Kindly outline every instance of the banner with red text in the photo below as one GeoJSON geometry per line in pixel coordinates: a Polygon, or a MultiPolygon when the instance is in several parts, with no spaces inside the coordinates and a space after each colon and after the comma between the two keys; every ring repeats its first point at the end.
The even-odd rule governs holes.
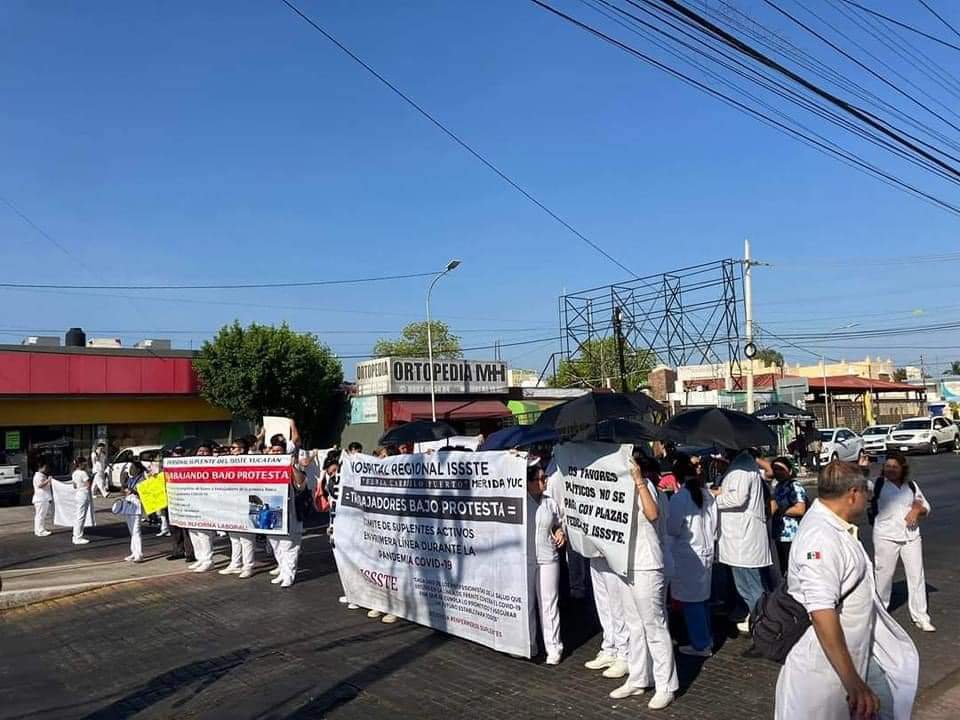
{"type": "Polygon", "coordinates": [[[528,657],[532,655],[528,577],[526,458],[506,452],[451,452],[403,455],[381,458],[364,455],[343,456],[338,507],[334,528],[336,565],[348,600],[360,606],[383,611],[512,654],[528,657]]]}
{"type": "Polygon", "coordinates": [[[288,495],[292,474],[291,457],[287,455],[241,455],[235,456],[168,458],[163,461],[170,524],[191,529],[207,529],[283,535],[287,533],[288,521],[288,495]]]}

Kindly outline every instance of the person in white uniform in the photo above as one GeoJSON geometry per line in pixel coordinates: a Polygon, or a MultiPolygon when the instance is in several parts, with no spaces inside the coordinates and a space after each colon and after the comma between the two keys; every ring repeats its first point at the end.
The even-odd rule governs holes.
{"type": "MultiPolygon", "coordinates": [[[[295,496],[305,491],[307,486],[306,475],[292,458],[293,476],[287,506],[288,530],[286,535],[269,535],[268,539],[278,564],[278,574],[271,580],[271,584],[278,584],[283,588],[288,588],[294,584],[303,532],[303,522],[295,496]]],[[[286,455],[286,443],[282,445],[277,444],[270,447],[267,454],[286,455]]]]}
{"type": "MultiPolygon", "coordinates": [[[[192,545],[195,558],[195,562],[187,566],[194,572],[200,573],[210,571],[213,567],[213,542],[215,535],[214,530],[200,529],[188,529],[188,533],[192,545]]],[[[198,446],[195,453],[196,457],[205,457],[212,456],[212,445],[204,443],[198,446]]]]}
{"type": "Polygon", "coordinates": [[[90,476],[86,470],[88,462],[82,457],[78,457],[74,463],[74,469],[71,478],[75,493],[76,507],[72,540],[73,544],[88,544],[90,540],[84,537],[84,528],[87,516],[92,500],[90,476]]]}
{"type": "Polygon", "coordinates": [[[98,489],[104,498],[109,497],[109,491],[106,480],[107,462],[106,446],[104,442],[99,442],[91,454],[91,470],[93,474],[93,495],[98,489]]]}
{"type": "Polygon", "coordinates": [[[672,642],[668,629],[665,608],[665,585],[663,552],[656,525],[659,515],[656,487],[642,475],[636,463],[632,461],[630,467],[636,487],[636,537],[627,578],[621,585],[624,615],[629,632],[629,676],[624,684],[610,693],[610,698],[621,699],[644,693],[647,687],[655,686],[656,692],[647,706],[651,709],[663,709],[672,703],[679,687],[672,642]]]}
{"type": "Polygon", "coordinates": [[[885,609],[876,591],[872,564],[859,539],[856,519],[863,514],[868,502],[867,481],[854,465],[835,461],[821,468],[818,480],[818,497],[805,515],[790,552],[787,581],[789,594],[807,610],[812,624],[789,652],[776,685],[775,720],[807,719],[828,720],[910,719],[917,688],[919,667],[918,653],[911,639],[885,609]]]}
{"type": "MultiPolygon", "coordinates": [[[[737,592],[747,606],[747,616],[765,591],[769,589],[769,566],[773,563],[767,524],[767,508],[763,490],[763,474],[753,455],[745,450],[737,455],[730,465],[720,487],[710,491],[715,495],[720,523],[718,550],[719,561],[731,568],[737,592]]],[[[736,626],[742,632],[749,632],[748,621],[745,619],[736,626]]]]}
{"type": "Polygon", "coordinates": [[[136,512],[129,512],[123,515],[131,537],[129,556],[125,557],[125,561],[139,563],[143,561],[142,537],[141,528],[142,511],[138,494],[136,489],[138,484],[146,478],[146,471],[143,465],[138,461],[132,461],[129,465],[126,485],[123,491],[126,501],[136,508],[136,512]]]}
{"type": "Polygon", "coordinates": [[[926,588],[919,523],[931,512],[929,503],[916,483],[909,479],[909,468],[905,457],[899,453],[888,453],[881,477],[873,483],[872,513],[875,573],[878,592],[885,608],[889,608],[893,579],[898,559],[902,560],[907,581],[909,614],[916,626],[924,632],[935,632],[928,613],[926,588]]]}
{"type": "MultiPolygon", "coordinates": [[[[231,550],[230,561],[227,567],[220,570],[219,575],[228,575],[235,574],[241,579],[247,579],[252,577],[255,564],[255,535],[251,533],[231,531],[228,534],[231,550]]],[[[230,455],[246,455],[249,451],[248,442],[243,438],[238,438],[231,443],[230,450],[230,455]]]]}
{"type": "Polygon", "coordinates": [[[558,548],[563,547],[566,541],[557,504],[551,497],[545,495],[546,480],[544,470],[539,464],[528,468],[527,491],[529,496],[527,504],[528,526],[533,535],[531,543],[533,550],[528,556],[528,577],[536,599],[547,665],[556,665],[560,663],[563,651],[560,633],[558,602],[560,574],[558,548]]]}
{"type": "Polygon", "coordinates": [[[33,478],[33,486],[34,490],[32,499],[35,509],[35,518],[34,529],[36,537],[45,537],[51,535],[51,531],[46,529],[46,524],[50,511],[53,498],[48,463],[42,462],[33,478]]]}
{"type": "Polygon", "coordinates": [[[672,540],[671,549],[674,561],[674,572],[671,582],[672,597],[681,603],[689,637],[689,644],[678,648],[680,653],[708,658],[712,655],[713,637],[708,602],[711,592],[711,582],[714,551],[718,528],[718,513],[713,496],[705,491],[699,466],[692,463],[689,458],[680,455],[674,464],[674,476],[683,486],[671,499],[667,527],[672,540]]]}

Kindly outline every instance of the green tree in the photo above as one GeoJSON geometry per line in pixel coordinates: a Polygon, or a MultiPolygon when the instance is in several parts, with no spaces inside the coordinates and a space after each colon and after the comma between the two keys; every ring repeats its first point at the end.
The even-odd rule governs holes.
{"type": "Polygon", "coordinates": [[[294,332],[286,324],[276,327],[253,323],[246,329],[237,322],[222,328],[213,340],[205,342],[193,364],[200,380],[201,395],[212,404],[229,410],[235,417],[259,424],[263,415],[276,415],[294,418],[302,435],[314,438],[334,416],[343,379],[342,367],[338,358],[312,334],[294,332]]]}
{"type": "MultiPolygon", "coordinates": [[[[552,387],[562,388],[571,387],[604,387],[608,377],[614,389],[620,390],[620,373],[616,339],[612,337],[589,341],[583,343],[578,359],[561,361],[554,376],[549,383],[552,387]]],[[[650,370],[655,366],[655,359],[652,353],[648,351],[633,352],[625,347],[625,374],[628,390],[634,391],[646,385],[650,370]]]]}
{"type": "MultiPolygon", "coordinates": [[[[377,357],[385,357],[389,356],[423,358],[428,357],[427,321],[409,323],[401,332],[401,337],[397,339],[383,338],[377,340],[373,349],[373,355],[377,357]]],[[[430,325],[433,354],[435,358],[457,358],[462,357],[460,338],[451,334],[448,325],[440,321],[433,320],[430,325]]]]}
{"type": "Polygon", "coordinates": [[[907,377],[907,372],[905,368],[900,367],[895,369],[893,376],[893,380],[897,382],[902,382],[906,381],[907,377]]]}
{"type": "Polygon", "coordinates": [[[763,348],[758,351],[755,358],[762,361],[768,366],[774,366],[782,369],[784,364],[784,357],[780,352],[773,348],[763,348]]]}
{"type": "Polygon", "coordinates": [[[956,376],[960,375],[960,361],[954,361],[950,363],[950,367],[943,371],[943,375],[951,375],[956,376]]]}

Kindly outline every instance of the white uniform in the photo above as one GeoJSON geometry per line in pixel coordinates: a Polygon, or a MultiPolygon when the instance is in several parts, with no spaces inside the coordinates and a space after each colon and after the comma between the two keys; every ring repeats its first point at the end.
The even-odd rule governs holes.
{"type": "MultiPolygon", "coordinates": [[[[635,502],[636,538],[626,581],[620,584],[624,615],[629,633],[629,676],[626,684],[635,689],[655,687],[658,692],[676,692],[679,687],[672,642],[668,629],[665,608],[666,584],[664,574],[664,556],[656,525],[646,520],[638,498],[635,502]]],[[[652,496],[657,499],[657,489],[647,480],[647,486],[652,496]]]]}
{"type": "Polygon", "coordinates": [[[252,533],[236,532],[232,531],[228,533],[231,549],[231,555],[230,562],[228,567],[232,569],[240,569],[252,571],[254,567],[255,549],[255,535],[252,533]]]}
{"type": "Polygon", "coordinates": [[[37,470],[33,478],[33,483],[34,491],[32,501],[35,507],[35,535],[42,536],[47,533],[46,526],[46,521],[49,514],[53,497],[52,490],[49,484],[50,480],[48,476],[37,470]]]}
{"type": "Polygon", "coordinates": [[[601,654],[627,662],[629,657],[629,632],[625,619],[622,601],[624,580],[613,571],[603,557],[589,558],[590,573],[596,609],[602,630],[601,654]]]}
{"type": "MultiPolygon", "coordinates": [[[[816,500],[802,520],[790,553],[788,580],[791,595],[809,611],[838,608],[840,622],[850,655],[858,674],[875,688],[883,678],[867,674],[872,664],[881,670],[889,687],[893,707],[882,707],[881,717],[909,720],[918,683],[919,661],[917,650],[909,637],[887,612],[877,597],[871,562],[857,536],[857,529],[816,500]]],[[[819,720],[850,720],[845,691],[836,672],[829,662],[811,626],[791,650],[779,675],[776,690],[776,720],[815,718],[819,720]]]]}
{"type": "Polygon", "coordinates": [[[93,489],[100,491],[103,497],[108,497],[108,490],[106,482],[106,459],[105,452],[94,450],[91,454],[91,470],[93,474],[93,489]]]}
{"type": "Polygon", "coordinates": [[[918,526],[907,527],[905,519],[915,500],[919,500],[929,514],[931,506],[915,482],[916,495],[906,481],[899,489],[893,481],[885,480],[876,499],[877,511],[873,531],[875,574],[878,593],[885,607],[889,607],[893,579],[898,559],[902,559],[908,587],[908,605],[911,618],[915,623],[929,622],[926,588],[922,554],[922,542],[918,526]]]}
{"type": "Polygon", "coordinates": [[[303,532],[303,523],[296,516],[293,499],[293,488],[291,487],[287,510],[288,520],[288,535],[271,535],[267,537],[280,571],[279,576],[284,584],[293,584],[296,575],[303,532]]]}
{"type": "Polygon", "coordinates": [[[703,507],[697,507],[688,489],[683,487],[671,498],[667,528],[672,541],[671,550],[674,562],[674,574],[671,581],[672,598],[682,602],[702,602],[709,599],[711,591],[711,575],[718,524],[718,514],[715,500],[708,491],[703,490],[703,507]]]}
{"type": "Polygon", "coordinates": [[[131,494],[126,498],[129,503],[137,508],[135,513],[129,513],[124,515],[125,521],[131,536],[130,547],[130,557],[132,560],[139,561],[143,558],[141,525],[142,513],[140,500],[138,496],[131,494]]]}
{"type": "Polygon", "coordinates": [[[215,531],[203,529],[189,529],[188,531],[197,565],[205,565],[213,562],[213,540],[215,531]]]}
{"type": "Polygon", "coordinates": [[[732,567],[759,568],[771,565],[772,561],[762,486],[762,473],[754,458],[745,451],[736,457],[723,479],[721,492],[716,498],[716,505],[719,512],[720,528],[718,548],[719,561],[732,567]]]}
{"type": "Polygon", "coordinates": [[[528,579],[533,588],[537,603],[545,650],[548,656],[562,656],[563,648],[560,638],[560,629],[558,605],[559,573],[559,555],[553,539],[553,533],[561,524],[559,509],[555,501],[545,495],[538,500],[531,497],[527,498],[528,527],[532,535],[533,552],[528,558],[528,579]]]}
{"type": "Polygon", "coordinates": [[[87,472],[81,469],[78,469],[73,472],[71,477],[75,492],[76,508],[76,512],[74,520],[73,537],[74,540],[79,540],[83,538],[83,531],[86,519],[92,500],[90,485],[90,477],[87,472]]]}

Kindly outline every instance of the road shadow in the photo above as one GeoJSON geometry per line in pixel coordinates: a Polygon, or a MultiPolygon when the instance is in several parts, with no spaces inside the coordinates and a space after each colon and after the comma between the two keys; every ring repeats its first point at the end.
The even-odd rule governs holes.
{"type": "MultiPolygon", "coordinates": [[[[893,612],[908,603],[908,590],[906,580],[901,580],[893,583],[891,594],[891,600],[889,612],[893,612]]],[[[928,597],[933,594],[939,592],[939,588],[926,582],[926,590],[928,597]]]]}

